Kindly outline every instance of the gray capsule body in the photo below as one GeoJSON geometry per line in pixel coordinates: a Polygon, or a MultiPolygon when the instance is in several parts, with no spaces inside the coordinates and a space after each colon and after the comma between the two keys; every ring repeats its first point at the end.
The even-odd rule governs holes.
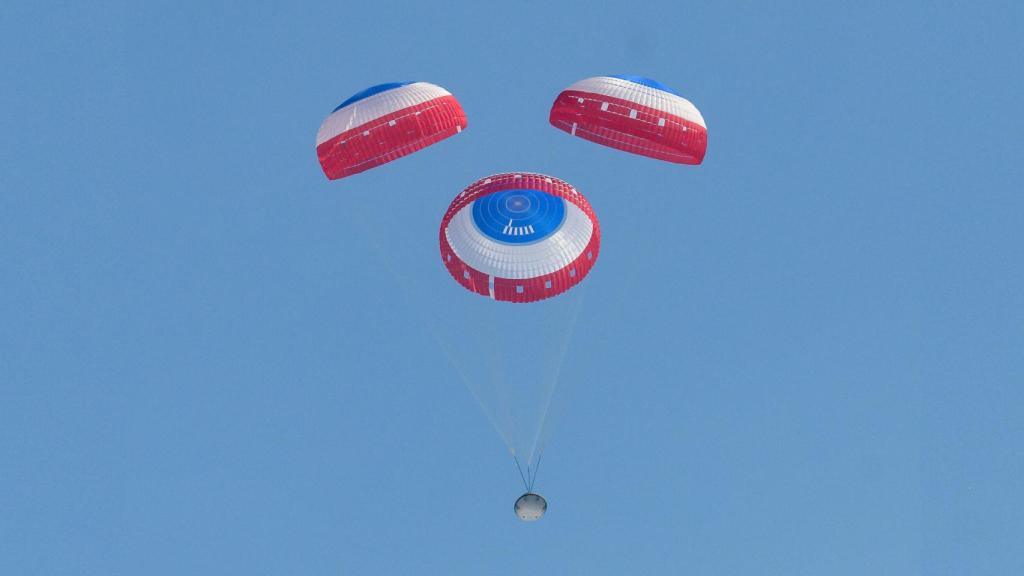
{"type": "Polygon", "coordinates": [[[526,522],[531,522],[540,519],[545,513],[547,509],[547,504],[545,499],[540,495],[533,493],[525,493],[516,500],[514,507],[514,511],[519,519],[526,522]]]}

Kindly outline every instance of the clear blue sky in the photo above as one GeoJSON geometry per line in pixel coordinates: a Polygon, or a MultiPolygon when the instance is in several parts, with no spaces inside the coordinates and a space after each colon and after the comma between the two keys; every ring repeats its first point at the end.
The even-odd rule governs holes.
{"type": "Polygon", "coordinates": [[[1019,2],[778,2],[458,3],[50,2],[15,2],[0,8],[0,575],[409,574],[994,575],[1024,574],[1024,72],[1024,10],[1019,2]],[[451,323],[472,323],[464,292],[437,263],[437,224],[452,195],[480,176],[507,170],[543,171],[570,181],[589,196],[601,220],[604,242],[567,359],[565,398],[538,485],[552,505],[544,521],[525,526],[510,513],[520,482],[500,441],[420,321],[425,301],[451,323]],[[547,125],[547,110],[556,93],[579,78],[610,73],[643,74],[672,86],[699,106],[709,125],[710,150],[702,167],[683,167],[616,152],[568,136],[547,125]],[[340,101],[371,84],[402,79],[430,80],[456,93],[470,117],[468,131],[416,155],[340,182],[326,182],[315,160],[314,141],[318,124],[340,101]],[[390,218],[388,241],[416,296],[408,299],[361,229],[390,218]]]}

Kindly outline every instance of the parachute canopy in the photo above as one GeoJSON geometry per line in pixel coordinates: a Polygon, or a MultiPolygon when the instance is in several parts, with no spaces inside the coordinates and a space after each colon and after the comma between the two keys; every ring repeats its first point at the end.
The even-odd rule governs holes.
{"type": "Polygon", "coordinates": [[[523,303],[545,299],[562,293],[582,281],[597,260],[600,246],[600,230],[598,220],[589,203],[580,192],[566,182],[546,175],[525,172],[493,175],[471,184],[452,201],[441,222],[439,239],[442,261],[454,279],[469,290],[496,300],[523,303]]]}
{"type": "Polygon", "coordinates": [[[419,150],[460,132],[467,127],[467,119],[458,101],[444,88],[425,82],[397,82],[377,85],[359,92],[343,102],[324,120],[317,134],[317,155],[325,175],[332,180],[346,177],[386,163],[419,150]]]}
{"type": "Polygon", "coordinates": [[[705,156],[707,144],[707,129],[703,118],[695,106],[670,88],[654,80],[639,76],[619,75],[591,77],[577,82],[559,94],[551,108],[549,120],[552,125],[575,136],[613,148],[653,158],[681,164],[700,164],[705,156]]]}

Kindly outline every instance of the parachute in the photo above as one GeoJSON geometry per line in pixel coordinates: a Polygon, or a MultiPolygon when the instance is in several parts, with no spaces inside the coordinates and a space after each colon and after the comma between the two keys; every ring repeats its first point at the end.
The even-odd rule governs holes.
{"type": "Polygon", "coordinates": [[[469,324],[440,320],[432,325],[434,335],[514,458],[529,497],[517,503],[517,514],[526,521],[539,518],[547,504],[532,492],[543,452],[555,393],[562,378],[561,371],[583,302],[583,293],[574,290],[591,271],[599,256],[600,226],[593,209],[583,194],[565,181],[542,174],[519,172],[492,175],[473,183],[456,196],[442,218],[439,235],[441,261],[453,279],[469,291],[487,298],[468,297],[459,300],[459,315],[473,319],[469,324]]]}
{"type": "Polygon", "coordinates": [[[581,282],[595,263],[600,249],[600,230],[598,221],[588,201],[574,188],[562,180],[541,174],[527,173],[508,173],[489,176],[470,185],[453,200],[442,219],[439,238],[442,261],[454,279],[469,290],[496,300],[520,303],[532,302],[556,296],[581,282]]]}
{"type": "Polygon", "coordinates": [[[575,83],[558,95],[550,111],[549,121],[555,127],[572,135],[616,149],[669,162],[684,164],[701,164],[705,155],[707,144],[707,131],[705,121],[697,108],[671,88],[654,80],[640,76],[626,75],[613,75],[588,78],[575,83]]]}
{"type": "Polygon", "coordinates": [[[392,161],[424,148],[460,132],[467,127],[467,118],[461,106],[452,94],[443,88],[426,82],[396,82],[376,85],[357,93],[338,106],[322,123],[317,134],[316,149],[320,164],[327,178],[333,180],[350,176],[392,161]]]}

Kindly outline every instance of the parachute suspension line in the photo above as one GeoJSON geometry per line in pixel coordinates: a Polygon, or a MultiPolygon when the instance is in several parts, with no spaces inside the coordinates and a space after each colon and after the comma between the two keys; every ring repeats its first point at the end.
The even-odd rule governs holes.
{"type": "Polygon", "coordinates": [[[364,219],[354,214],[354,211],[345,211],[346,215],[352,214],[351,220],[369,241],[378,259],[389,273],[396,281],[407,304],[441,350],[457,374],[460,380],[470,393],[478,404],[491,425],[510,451],[514,453],[514,442],[502,429],[495,417],[487,407],[477,390],[463,368],[458,362],[454,353],[437,331],[421,309],[415,305],[409,284],[394,266],[378,236],[374,234],[364,219]]]}
{"type": "Polygon", "coordinates": [[[526,492],[530,492],[531,484],[527,482],[526,475],[524,475],[523,471],[517,456],[516,456],[514,452],[512,454],[524,485],[526,492]]]}
{"type": "MultiPolygon", "coordinates": [[[[448,347],[447,343],[437,334],[433,328],[428,327],[428,331],[435,342],[438,346],[444,352],[446,357],[458,375],[460,380],[476,401],[487,418],[489,422],[510,451],[514,454],[514,443],[506,434],[502,429],[494,415],[487,407],[480,395],[477,389],[473,386],[471,381],[456,359],[454,354],[448,347]]],[[[429,326],[429,322],[425,323],[429,326]]]]}
{"type": "Polygon", "coordinates": [[[555,367],[555,371],[546,392],[542,409],[542,413],[532,445],[528,461],[533,461],[533,457],[536,452],[538,467],[545,445],[545,435],[551,403],[560,380],[560,374],[568,348],[573,336],[586,295],[586,286],[577,286],[580,295],[575,305],[564,340],[561,344],[555,367]]]}
{"type": "Polygon", "coordinates": [[[459,379],[475,400],[493,428],[513,455],[515,444],[502,428],[495,415],[487,406],[483,400],[478,390],[461,365],[454,352],[450,349],[449,345],[437,332],[431,323],[420,318],[427,327],[427,331],[438,346],[443,352],[451,365],[458,375],[459,379]]]}
{"type": "Polygon", "coordinates": [[[488,368],[485,372],[479,375],[480,379],[474,383],[480,396],[479,401],[482,410],[493,419],[495,428],[509,446],[510,451],[514,452],[524,447],[519,445],[518,423],[512,412],[512,404],[508,399],[513,390],[508,386],[506,360],[502,349],[498,344],[501,340],[500,325],[492,320],[481,322],[480,326],[482,339],[485,343],[485,355],[477,360],[483,359],[482,364],[488,368]]]}
{"type": "Polygon", "coordinates": [[[528,492],[533,492],[533,487],[535,483],[537,474],[538,473],[541,461],[542,453],[538,455],[536,464],[533,470],[533,474],[529,481],[528,492]]]}

